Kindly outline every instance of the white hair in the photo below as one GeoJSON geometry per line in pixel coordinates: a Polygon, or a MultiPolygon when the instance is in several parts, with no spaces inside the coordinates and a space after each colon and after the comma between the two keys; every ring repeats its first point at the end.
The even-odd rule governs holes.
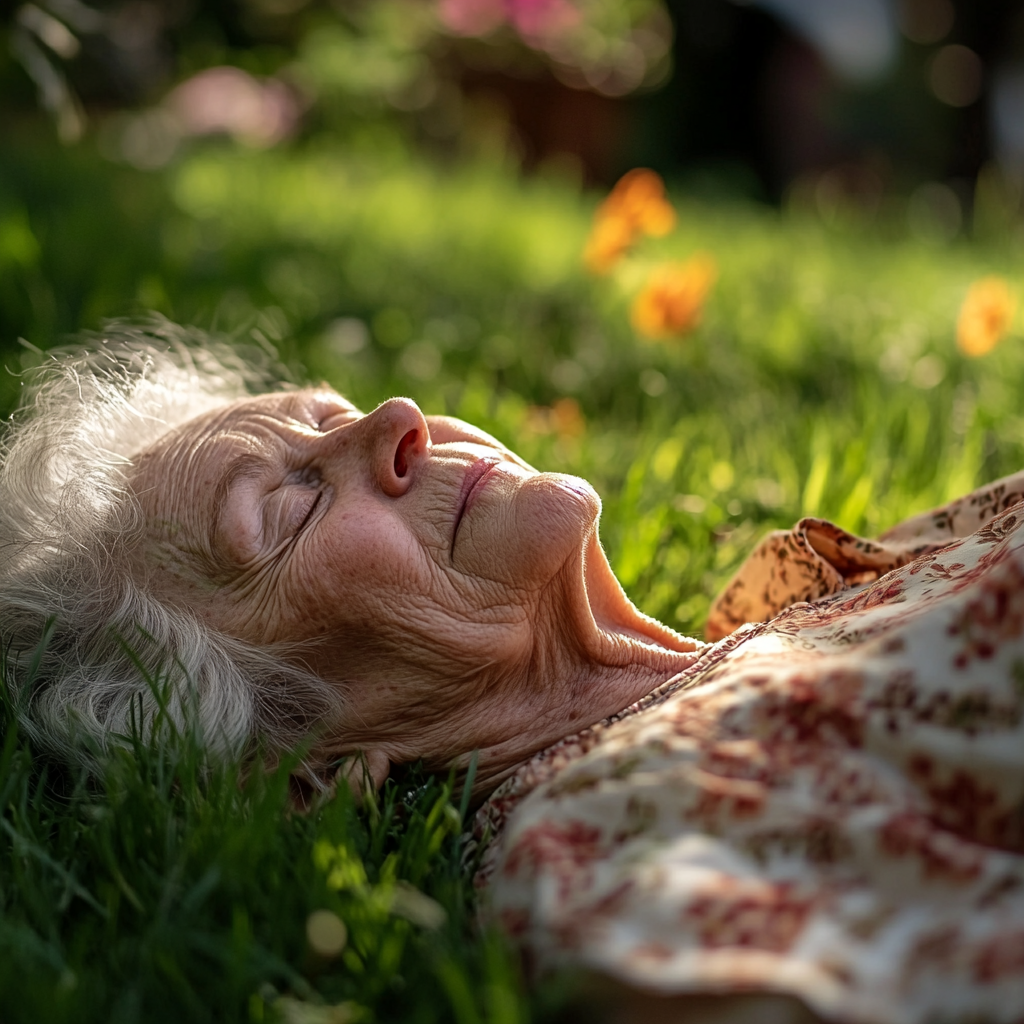
{"type": "Polygon", "coordinates": [[[161,320],[142,326],[116,323],[80,347],[52,352],[27,377],[23,399],[0,444],[0,637],[4,650],[7,682],[20,709],[20,719],[34,740],[67,759],[84,761],[131,735],[151,736],[155,723],[196,730],[205,746],[216,756],[244,755],[259,740],[272,752],[287,749],[340,714],[340,698],[326,683],[302,667],[294,652],[263,648],[216,632],[191,613],[159,602],[132,575],[130,555],[146,529],[141,508],[126,482],[133,458],[170,430],[203,413],[269,387],[268,356],[248,361],[237,351],[161,320]]]}

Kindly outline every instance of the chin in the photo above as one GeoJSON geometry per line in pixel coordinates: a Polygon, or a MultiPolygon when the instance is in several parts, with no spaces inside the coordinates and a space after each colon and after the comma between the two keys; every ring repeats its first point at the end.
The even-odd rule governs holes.
{"type": "Polygon", "coordinates": [[[590,483],[580,477],[556,473],[542,473],[524,482],[517,497],[517,507],[522,517],[524,532],[537,550],[547,552],[550,558],[564,552],[564,557],[569,557],[574,552],[582,551],[596,533],[602,507],[600,498],[590,483]]]}
{"type": "Polygon", "coordinates": [[[594,533],[601,509],[600,499],[590,484],[578,477],[553,473],[531,473],[527,475],[510,474],[502,480],[495,480],[477,500],[460,536],[464,543],[456,548],[458,568],[483,579],[490,579],[521,589],[534,590],[546,585],[573,559],[579,560],[590,536],[594,533]]]}
{"type": "Polygon", "coordinates": [[[564,474],[544,473],[531,478],[521,488],[519,499],[527,502],[537,533],[526,547],[538,561],[537,576],[542,577],[563,570],[574,576],[585,592],[576,591],[576,600],[585,607],[597,628],[608,637],[626,638],[642,646],[675,652],[691,652],[695,646],[694,642],[639,611],[626,594],[613,571],[600,541],[598,529],[602,505],[600,498],[590,483],[579,477],[564,474]]]}

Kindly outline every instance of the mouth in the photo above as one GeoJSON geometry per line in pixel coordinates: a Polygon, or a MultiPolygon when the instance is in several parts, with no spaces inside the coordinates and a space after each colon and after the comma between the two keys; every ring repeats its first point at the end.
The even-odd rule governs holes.
{"type": "Polygon", "coordinates": [[[501,458],[490,458],[486,457],[477,460],[468,469],[462,482],[452,537],[451,550],[452,558],[459,529],[466,513],[470,507],[475,497],[483,487],[495,466],[501,462],[501,458]]]}

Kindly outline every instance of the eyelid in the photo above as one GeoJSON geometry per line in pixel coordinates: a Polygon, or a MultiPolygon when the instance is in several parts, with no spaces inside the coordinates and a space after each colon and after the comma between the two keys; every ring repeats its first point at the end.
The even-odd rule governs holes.
{"type": "Polygon", "coordinates": [[[267,494],[262,513],[264,520],[264,535],[272,539],[271,543],[275,547],[279,544],[288,544],[295,540],[308,525],[325,494],[324,482],[318,468],[310,463],[294,469],[267,494]],[[302,507],[307,500],[308,506],[302,507]]]}
{"type": "Polygon", "coordinates": [[[290,482],[292,486],[298,486],[311,489],[316,489],[316,493],[305,514],[293,532],[292,536],[297,536],[307,525],[323,496],[323,479],[318,469],[312,465],[306,465],[299,470],[290,482]]]}

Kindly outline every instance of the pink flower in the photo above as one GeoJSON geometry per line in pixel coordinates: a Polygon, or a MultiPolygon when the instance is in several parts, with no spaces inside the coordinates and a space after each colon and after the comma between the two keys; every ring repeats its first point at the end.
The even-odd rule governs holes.
{"type": "Polygon", "coordinates": [[[440,0],[438,12],[442,22],[448,30],[456,34],[468,36],[484,36],[495,30],[507,20],[506,0],[440,0]]]}
{"type": "Polygon", "coordinates": [[[297,125],[299,114],[299,104],[292,92],[281,82],[274,79],[260,81],[237,67],[220,66],[204,70],[177,86],[166,98],[165,104],[177,120],[182,131],[188,135],[229,134],[252,145],[263,147],[275,144],[293,133],[297,125]]]}
{"type": "Polygon", "coordinates": [[[550,40],[578,24],[581,16],[571,0],[439,0],[438,12],[442,22],[449,31],[464,36],[486,36],[504,24],[510,24],[529,46],[542,46],[550,40]]]}
{"type": "Polygon", "coordinates": [[[574,26],[579,21],[579,11],[567,0],[505,0],[509,19],[523,39],[531,45],[538,45],[574,26]]]}

